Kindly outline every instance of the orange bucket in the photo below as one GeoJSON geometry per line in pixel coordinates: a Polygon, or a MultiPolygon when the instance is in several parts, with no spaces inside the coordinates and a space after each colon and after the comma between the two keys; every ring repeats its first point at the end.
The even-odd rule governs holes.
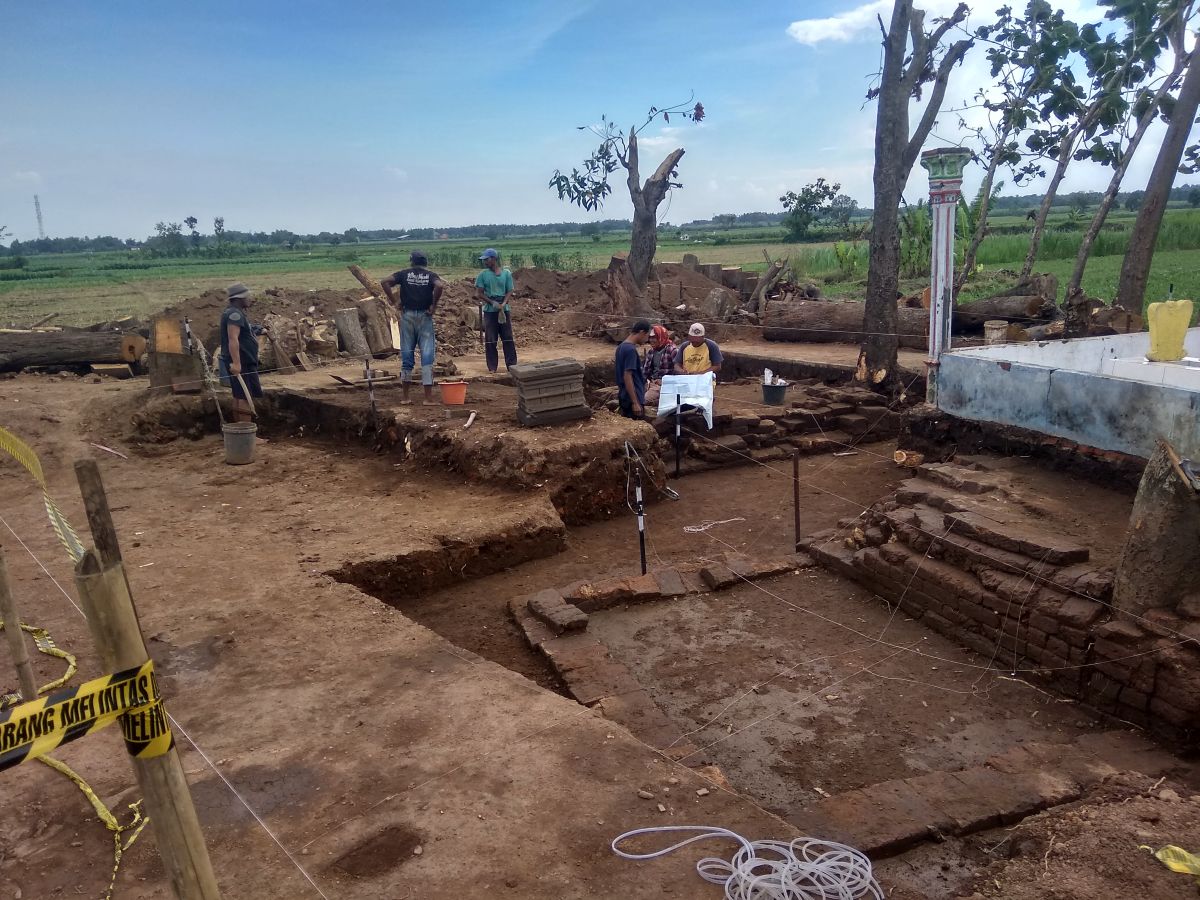
{"type": "Polygon", "coordinates": [[[453,381],[449,382],[441,382],[439,385],[441,393],[442,402],[447,405],[464,405],[466,400],[467,386],[467,381],[453,381]]]}

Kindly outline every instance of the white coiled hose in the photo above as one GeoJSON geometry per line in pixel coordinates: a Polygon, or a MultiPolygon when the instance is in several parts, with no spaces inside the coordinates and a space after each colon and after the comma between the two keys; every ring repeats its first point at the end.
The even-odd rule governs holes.
{"type": "Polygon", "coordinates": [[[662,857],[694,842],[715,839],[731,840],[741,845],[730,860],[714,857],[701,858],[696,865],[698,874],[706,881],[723,886],[726,900],[858,900],[864,898],[884,899],[884,893],[874,877],[870,860],[858,850],[838,843],[803,837],[788,842],[768,840],[750,841],[730,830],[713,826],[681,825],[642,828],[628,831],[614,839],[611,846],[614,853],[625,859],[646,860],[662,857]],[[619,849],[620,844],[637,836],[680,832],[694,835],[666,848],[644,854],[630,853],[619,849]]]}

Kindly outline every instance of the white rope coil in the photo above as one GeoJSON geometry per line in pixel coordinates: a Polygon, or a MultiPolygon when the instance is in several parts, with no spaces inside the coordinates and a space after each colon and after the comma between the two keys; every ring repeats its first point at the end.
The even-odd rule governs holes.
{"type": "Polygon", "coordinates": [[[685,825],[640,828],[626,832],[614,839],[611,846],[614,853],[627,860],[649,860],[664,856],[695,842],[714,839],[733,841],[741,845],[730,860],[716,857],[701,858],[696,865],[697,873],[707,882],[723,886],[726,900],[858,900],[864,898],[883,900],[884,892],[874,877],[870,860],[859,850],[834,842],[802,837],[789,842],[768,840],[750,841],[729,829],[707,826],[685,825]],[[640,835],[691,833],[689,837],[663,849],[646,853],[630,853],[618,848],[621,843],[640,835]]]}

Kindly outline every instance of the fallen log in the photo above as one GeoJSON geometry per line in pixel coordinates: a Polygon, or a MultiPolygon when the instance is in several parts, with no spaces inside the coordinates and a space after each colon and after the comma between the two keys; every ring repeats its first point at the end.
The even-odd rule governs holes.
{"type": "Polygon", "coordinates": [[[15,371],[29,366],[84,365],[95,363],[137,363],[146,349],[146,339],[137,334],[74,332],[52,332],[0,333],[0,371],[15,371]]]}
{"type": "MultiPolygon", "coordinates": [[[[860,343],[864,338],[863,322],[865,303],[853,301],[831,301],[794,300],[766,302],[762,316],[764,339],[771,341],[860,343]]],[[[927,329],[929,316],[923,309],[897,309],[900,346],[915,349],[926,349],[928,345],[927,329]]]]}
{"type": "Polygon", "coordinates": [[[1048,321],[1053,315],[1054,309],[1053,304],[1040,295],[1018,295],[1014,296],[996,296],[957,305],[952,313],[952,331],[957,334],[969,330],[981,329],[984,322],[990,320],[1001,320],[1034,323],[1048,321]]]}
{"type": "Polygon", "coordinates": [[[372,278],[358,265],[353,264],[347,267],[350,272],[360,283],[364,287],[375,297],[381,300],[385,300],[386,296],[380,283],[372,278]]]}

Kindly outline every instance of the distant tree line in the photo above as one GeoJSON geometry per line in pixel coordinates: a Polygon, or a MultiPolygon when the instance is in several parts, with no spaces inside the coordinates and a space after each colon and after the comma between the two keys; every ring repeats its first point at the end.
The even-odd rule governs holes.
{"type": "MultiPolygon", "coordinates": [[[[138,250],[157,256],[180,257],[191,255],[234,256],[274,249],[296,249],[315,244],[328,245],[399,240],[430,241],[445,239],[499,240],[503,238],[580,235],[599,242],[605,234],[628,232],[633,225],[628,219],[608,219],[589,223],[563,222],[526,225],[494,224],[438,228],[347,229],[341,232],[297,233],[284,229],[251,232],[225,229],[223,217],[215,218],[211,235],[197,231],[198,220],[190,215],[180,223],[157,223],[155,233],[142,241],[108,235],[12,240],[7,248],[0,246],[0,255],[12,256],[138,250]]],[[[870,219],[873,210],[859,207],[842,194],[812,209],[800,191],[800,215],[794,202],[783,212],[757,212],[718,214],[708,219],[696,219],[678,226],[659,222],[659,230],[676,231],[786,226],[794,240],[829,240],[843,237],[850,221],[870,219]],[[809,227],[798,226],[811,214],[809,227]]],[[[1042,194],[998,195],[989,202],[993,213],[1034,210],[1042,201],[1042,194]]],[[[1079,191],[1059,196],[1063,205],[1080,212],[1096,207],[1104,197],[1099,191],[1079,191]]],[[[1183,184],[1172,187],[1169,200],[1200,209],[1200,185],[1183,184]]],[[[1120,194],[1117,202],[1128,211],[1138,211],[1145,191],[1137,190],[1120,194]]],[[[1001,225],[993,233],[1005,233],[1008,229],[1001,225]]],[[[0,229],[0,241],[8,235],[0,229]]]]}

